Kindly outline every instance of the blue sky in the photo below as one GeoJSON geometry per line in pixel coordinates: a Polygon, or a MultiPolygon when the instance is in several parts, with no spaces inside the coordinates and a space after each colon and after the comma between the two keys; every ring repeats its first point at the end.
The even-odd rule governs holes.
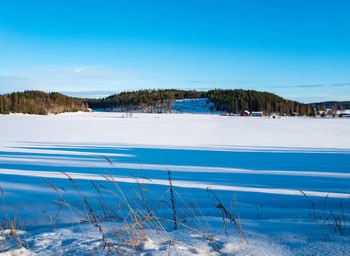
{"type": "Polygon", "coordinates": [[[152,88],[210,89],[215,88],[238,88],[270,91],[291,99],[307,102],[323,100],[350,100],[350,1],[292,0],[197,1],[193,0],[129,1],[20,1],[0,1],[0,93],[33,89],[48,91],[58,91],[78,96],[104,96],[118,91],[152,88]]]}

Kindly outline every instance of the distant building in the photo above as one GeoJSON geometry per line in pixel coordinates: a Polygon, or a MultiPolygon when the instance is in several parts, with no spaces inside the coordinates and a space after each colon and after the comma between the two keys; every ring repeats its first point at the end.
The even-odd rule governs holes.
{"type": "Polygon", "coordinates": [[[257,111],[253,111],[252,113],[251,111],[251,116],[262,117],[263,116],[263,112],[257,111]]]}
{"type": "Polygon", "coordinates": [[[340,117],[350,117],[350,110],[346,110],[340,111],[339,110],[336,112],[336,116],[337,115],[340,117]]]}
{"type": "Polygon", "coordinates": [[[346,114],[349,115],[350,114],[350,110],[339,110],[335,113],[338,115],[342,114],[346,114]]]}
{"type": "Polygon", "coordinates": [[[223,112],[222,115],[225,116],[238,116],[238,114],[231,113],[227,113],[223,112]]]}
{"type": "Polygon", "coordinates": [[[275,112],[271,112],[269,115],[269,117],[275,118],[280,116],[279,113],[275,112]]]}
{"type": "Polygon", "coordinates": [[[244,110],[240,112],[240,116],[250,116],[251,113],[249,111],[245,110],[244,110]]]}

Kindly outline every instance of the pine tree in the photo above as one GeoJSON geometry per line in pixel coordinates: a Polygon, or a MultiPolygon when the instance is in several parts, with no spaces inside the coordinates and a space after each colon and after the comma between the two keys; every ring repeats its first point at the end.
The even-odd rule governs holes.
{"type": "Polygon", "coordinates": [[[0,114],[5,114],[4,109],[4,102],[3,97],[4,96],[0,95],[0,114]]]}

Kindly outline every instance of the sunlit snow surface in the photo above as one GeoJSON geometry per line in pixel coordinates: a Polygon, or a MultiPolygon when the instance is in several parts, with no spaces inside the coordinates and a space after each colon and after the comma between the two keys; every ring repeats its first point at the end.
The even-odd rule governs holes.
{"type": "MultiPolygon", "coordinates": [[[[155,194],[164,195],[169,188],[168,169],[171,173],[173,184],[178,194],[176,202],[179,208],[185,209],[184,201],[198,205],[201,210],[201,221],[208,224],[211,233],[218,241],[214,247],[205,239],[185,230],[171,231],[170,226],[168,232],[179,241],[177,252],[182,255],[350,255],[349,227],[350,201],[350,119],[330,119],[286,118],[277,119],[240,117],[225,117],[213,115],[169,114],[158,115],[148,114],[134,114],[132,118],[122,118],[122,113],[77,113],[52,116],[40,116],[18,115],[0,116],[0,186],[4,192],[7,211],[11,214],[17,211],[26,226],[28,241],[32,252],[41,255],[90,255],[90,249],[101,246],[101,239],[97,231],[83,225],[84,233],[78,228],[64,225],[71,222],[68,212],[59,208],[55,200],[59,199],[58,195],[45,181],[53,185],[79,207],[79,196],[64,172],[73,178],[84,196],[97,200],[97,195],[91,181],[111,186],[103,176],[110,174],[127,194],[137,188],[135,177],[155,194]],[[215,201],[206,188],[213,191],[220,200],[228,207],[235,191],[239,210],[249,244],[242,242],[238,233],[232,228],[225,236],[220,211],[215,206],[215,201]],[[314,215],[323,216],[331,211],[345,218],[344,236],[333,230],[333,226],[324,224],[322,218],[315,220],[314,215]],[[49,216],[55,216],[56,232],[53,232],[49,216]]],[[[150,255],[168,255],[168,244],[151,236],[140,247],[140,252],[150,255]]],[[[105,228],[120,224],[106,221],[105,228]]],[[[113,196],[107,202],[113,207],[113,196]]],[[[188,218],[188,224],[196,221],[188,218]]],[[[22,255],[28,252],[21,250],[22,255]]],[[[145,198],[151,202],[152,198],[145,198]]]]}

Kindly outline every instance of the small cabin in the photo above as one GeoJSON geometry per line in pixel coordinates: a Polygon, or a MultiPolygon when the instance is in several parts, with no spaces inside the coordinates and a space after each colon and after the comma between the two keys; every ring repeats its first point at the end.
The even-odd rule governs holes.
{"type": "Polygon", "coordinates": [[[251,111],[251,116],[260,117],[264,116],[263,115],[263,112],[259,111],[253,111],[252,113],[251,111]]]}
{"type": "Polygon", "coordinates": [[[249,111],[245,110],[244,110],[240,112],[240,116],[250,116],[251,114],[249,111]]]}

